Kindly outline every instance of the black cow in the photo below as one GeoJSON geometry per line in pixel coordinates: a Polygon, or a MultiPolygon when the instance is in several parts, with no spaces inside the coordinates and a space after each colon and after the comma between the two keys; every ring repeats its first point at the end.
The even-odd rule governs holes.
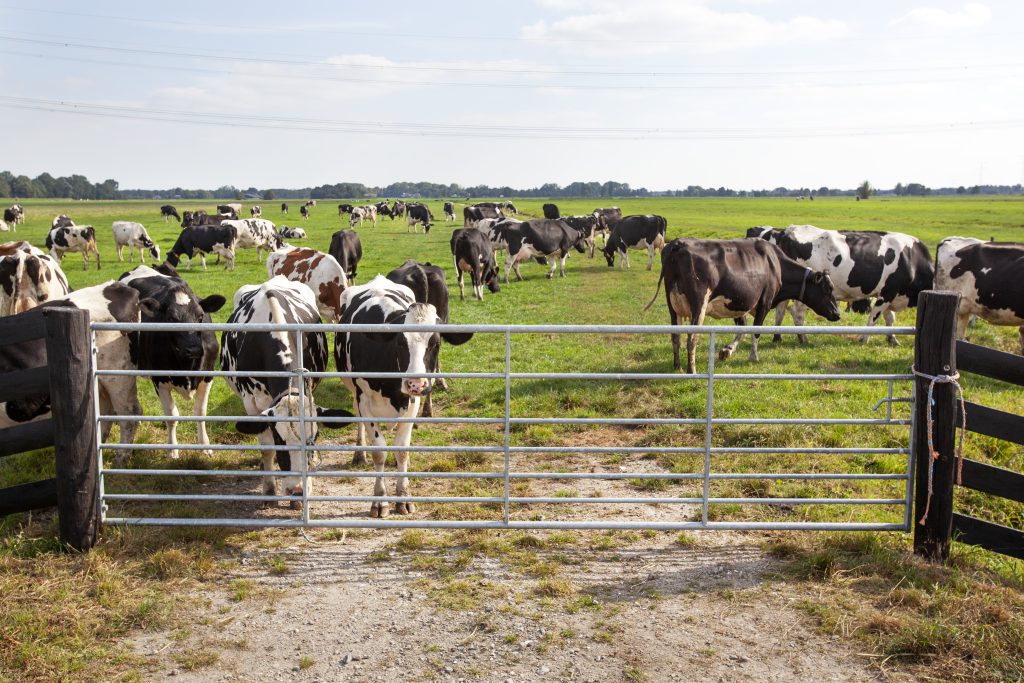
{"type": "Polygon", "coordinates": [[[309,216],[309,210],[306,205],[304,205],[300,207],[300,213],[303,219],[304,219],[308,220],[309,216]]]}
{"type": "Polygon", "coordinates": [[[647,249],[649,256],[647,271],[652,269],[656,251],[664,247],[667,222],[664,217],[657,215],[634,215],[625,217],[615,223],[610,236],[603,250],[609,267],[613,266],[616,253],[620,255],[620,268],[624,263],[626,268],[630,268],[628,249],[647,249]]]}
{"type": "MultiPolygon", "coordinates": [[[[664,280],[671,325],[678,325],[687,318],[692,325],[703,325],[706,316],[717,318],[732,318],[737,325],[744,325],[748,312],[753,314],[755,326],[761,326],[770,311],[784,301],[799,300],[827,319],[836,322],[841,315],[828,274],[814,271],[789,258],[777,246],[761,240],[708,240],[676,238],[662,250],[662,269],[658,285],[664,280]]],[[[687,372],[695,373],[696,336],[687,334],[687,372]]],[[[740,334],[719,352],[719,358],[724,360],[731,356],[744,335],[740,334]]],[[[680,370],[679,348],[680,335],[672,334],[674,369],[680,370]]],[[[756,361],[759,335],[754,333],[749,360],[756,361]]],[[[650,309],[657,297],[657,291],[644,310],[650,309]]]]}
{"type": "Polygon", "coordinates": [[[338,204],[338,213],[339,217],[347,213],[351,214],[355,206],[346,203],[338,204]]]}
{"type": "Polygon", "coordinates": [[[422,225],[425,233],[429,233],[431,226],[431,222],[434,218],[430,210],[425,204],[419,203],[409,203],[406,208],[407,232],[416,232],[418,225],[422,225]]]}
{"type": "Polygon", "coordinates": [[[1024,243],[987,243],[972,238],[950,237],[940,242],[936,254],[935,289],[955,291],[960,294],[957,325],[957,337],[964,339],[971,316],[977,316],[994,325],[1018,326],[1022,355],[1024,355],[1024,243]]]}
{"type": "MultiPolygon", "coordinates": [[[[868,320],[868,326],[874,325],[882,315],[889,326],[894,323],[896,313],[916,305],[919,292],[932,288],[935,270],[927,247],[918,239],[909,235],[893,232],[824,230],[810,225],[793,225],[781,230],[762,225],[748,230],[747,237],[758,237],[777,244],[786,255],[802,264],[830,275],[833,280],[837,301],[858,302],[866,298],[875,298],[868,320]]],[[[805,309],[795,303],[792,308],[794,324],[803,324],[805,309]]],[[[787,308],[783,306],[776,313],[776,324],[780,324],[787,308]]],[[[899,345],[895,335],[887,335],[890,345],[899,345]]],[[[800,342],[806,342],[805,336],[799,335],[800,342]]],[[[860,341],[867,341],[866,334],[860,341]]]]}
{"type": "Polygon", "coordinates": [[[225,205],[218,205],[217,208],[218,213],[224,216],[230,216],[230,219],[235,220],[239,219],[238,212],[233,204],[227,204],[225,205]]]}
{"type": "MultiPolygon", "coordinates": [[[[410,258],[399,267],[389,272],[386,276],[388,280],[407,287],[412,290],[416,302],[431,305],[436,309],[438,323],[447,323],[449,319],[449,300],[445,274],[442,268],[429,263],[421,264],[410,258]]],[[[441,339],[454,345],[460,345],[472,338],[473,333],[443,333],[441,339]]],[[[432,401],[429,391],[425,397],[423,416],[432,417],[432,401]]],[[[447,390],[446,382],[442,379],[436,380],[439,390],[447,390]]],[[[436,357],[431,372],[440,372],[439,361],[436,357]]]]}
{"type": "MultiPolygon", "coordinates": [[[[187,400],[195,399],[194,414],[198,417],[206,417],[209,393],[213,377],[172,377],[158,375],[161,370],[186,371],[212,371],[217,358],[218,346],[215,332],[207,331],[171,331],[165,332],[143,331],[138,334],[134,360],[140,370],[156,371],[151,377],[165,415],[175,418],[179,415],[172,391],[176,391],[187,400]]],[[[200,300],[188,285],[170,265],[163,264],[155,269],[143,265],[121,276],[120,281],[139,292],[140,300],[145,303],[142,309],[142,322],[169,323],[211,323],[210,313],[220,310],[226,302],[226,298],[216,293],[200,300]]],[[[210,444],[205,422],[199,420],[197,424],[198,442],[204,445],[210,444]]],[[[177,420],[171,419],[167,421],[168,444],[177,444],[176,433],[177,420]]],[[[172,446],[169,457],[178,458],[178,450],[172,446]]],[[[205,454],[214,455],[208,449],[205,454]]]]}
{"type": "Polygon", "coordinates": [[[225,268],[234,270],[235,249],[238,239],[238,231],[233,225],[202,225],[188,228],[181,232],[167,257],[167,262],[176,269],[182,256],[189,258],[187,269],[190,270],[192,260],[196,254],[200,255],[204,270],[206,269],[206,254],[213,253],[219,256],[224,255],[226,263],[225,268]]]}
{"type": "Polygon", "coordinates": [[[553,258],[547,277],[552,279],[556,266],[559,266],[560,276],[564,277],[565,263],[572,248],[585,254],[585,235],[571,227],[561,220],[533,219],[516,226],[506,226],[503,222],[492,227],[492,232],[508,245],[508,252],[504,272],[504,279],[507,284],[510,269],[514,270],[518,280],[523,280],[518,265],[529,259],[538,257],[553,258]]]}
{"type": "MultiPolygon", "coordinates": [[[[339,372],[389,372],[419,374],[434,372],[442,336],[435,332],[351,333],[342,331],[337,334],[334,355],[339,372]]],[[[443,322],[436,307],[419,301],[410,288],[379,275],[367,284],[348,288],[342,295],[341,325],[387,323],[396,325],[415,324],[431,325],[443,322]]],[[[421,398],[430,395],[433,379],[420,377],[384,378],[355,377],[342,380],[353,395],[353,405],[360,418],[398,417],[410,420],[396,425],[395,445],[406,448],[410,445],[414,419],[419,411],[421,398]]],[[[365,444],[367,432],[373,435],[373,446],[386,446],[384,425],[370,422],[358,424],[357,447],[365,444]]],[[[394,453],[398,471],[396,490],[397,496],[407,496],[408,479],[402,473],[407,472],[411,453],[404,449],[394,453]]],[[[370,511],[371,517],[384,517],[390,510],[386,502],[373,502],[370,511]]],[[[372,453],[375,470],[382,473],[388,453],[382,450],[372,453]]],[[[400,501],[395,504],[395,512],[406,514],[416,511],[412,503],[400,501]]],[[[374,495],[383,496],[386,488],[379,476],[375,481],[374,495]]],[[[361,451],[356,451],[354,461],[365,460],[361,451]]],[[[463,335],[451,343],[462,343],[470,337],[463,335]]],[[[440,287],[446,289],[442,273],[440,287]]]]}
{"type": "Polygon", "coordinates": [[[176,209],[173,205],[162,205],[161,208],[161,215],[164,219],[166,223],[170,217],[174,217],[177,221],[181,222],[181,218],[178,213],[176,209]]]}
{"type": "Polygon", "coordinates": [[[454,229],[450,242],[450,247],[456,272],[460,293],[460,300],[464,300],[464,272],[470,272],[474,296],[482,302],[484,284],[494,293],[500,291],[499,276],[491,243],[488,237],[479,230],[470,228],[454,229]]]}
{"type": "Polygon", "coordinates": [[[551,203],[545,203],[542,208],[544,217],[547,219],[557,220],[561,217],[560,212],[556,204],[551,203]]]}
{"type": "Polygon", "coordinates": [[[387,201],[383,201],[376,204],[375,205],[378,215],[387,216],[393,220],[394,216],[389,206],[387,201]]]}
{"type": "Polygon", "coordinates": [[[356,231],[342,229],[333,234],[328,253],[335,258],[346,274],[349,285],[355,282],[358,264],[362,256],[361,242],[356,231]]]}
{"type": "Polygon", "coordinates": [[[449,221],[454,221],[456,217],[455,212],[454,203],[446,201],[443,206],[443,210],[445,217],[446,222],[449,221]]]}
{"type": "Polygon", "coordinates": [[[287,203],[282,203],[281,206],[281,212],[284,214],[288,214],[289,210],[289,207],[287,203]]]}

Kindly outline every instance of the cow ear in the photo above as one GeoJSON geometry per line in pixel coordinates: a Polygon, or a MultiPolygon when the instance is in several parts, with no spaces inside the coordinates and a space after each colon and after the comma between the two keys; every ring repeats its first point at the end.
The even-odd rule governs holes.
{"type": "Polygon", "coordinates": [[[224,296],[218,294],[214,294],[200,300],[200,306],[204,312],[211,313],[219,311],[225,304],[226,300],[224,296]]]}
{"type": "Polygon", "coordinates": [[[251,435],[257,435],[263,432],[270,426],[270,422],[260,421],[247,421],[243,422],[236,422],[235,428],[239,433],[251,435]]]}
{"type": "MultiPolygon", "coordinates": [[[[316,410],[317,418],[340,418],[351,417],[354,415],[349,411],[344,409],[330,408],[323,408],[317,405],[316,410]]],[[[321,428],[336,429],[343,429],[352,426],[354,423],[349,422],[345,423],[338,423],[334,422],[324,423],[320,423],[321,428]]]]}
{"type": "Polygon", "coordinates": [[[139,300],[139,305],[143,315],[153,318],[158,317],[160,312],[160,303],[153,298],[147,297],[139,300]]]}
{"type": "Polygon", "coordinates": [[[473,333],[441,333],[441,338],[447,343],[453,345],[461,345],[469,341],[473,337],[473,333]]]}
{"type": "Polygon", "coordinates": [[[813,279],[813,283],[817,285],[821,283],[823,279],[823,273],[821,272],[816,272],[814,275],[813,279]]]}

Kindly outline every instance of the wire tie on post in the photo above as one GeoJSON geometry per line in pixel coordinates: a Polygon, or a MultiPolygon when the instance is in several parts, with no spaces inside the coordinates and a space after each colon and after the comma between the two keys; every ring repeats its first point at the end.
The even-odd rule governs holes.
{"type": "Polygon", "coordinates": [[[919,522],[923,527],[926,523],[933,493],[934,464],[939,458],[939,453],[935,450],[933,437],[934,423],[932,411],[934,403],[933,393],[936,384],[951,384],[956,388],[961,413],[960,436],[957,443],[955,456],[958,462],[956,485],[962,485],[963,452],[964,439],[967,430],[965,401],[963,395],[963,390],[958,381],[960,377],[959,372],[955,372],[951,375],[942,374],[932,375],[919,371],[913,365],[911,369],[914,375],[929,381],[926,405],[927,437],[928,454],[927,493],[926,503],[924,512],[919,522]]]}

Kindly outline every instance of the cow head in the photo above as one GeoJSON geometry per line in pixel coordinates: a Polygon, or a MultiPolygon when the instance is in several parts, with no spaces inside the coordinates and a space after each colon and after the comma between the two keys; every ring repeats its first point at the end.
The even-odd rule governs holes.
{"type": "MultiPolygon", "coordinates": [[[[278,398],[271,407],[261,412],[265,420],[236,422],[236,430],[243,434],[256,435],[269,431],[275,446],[285,447],[276,449],[276,458],[281,471],[305,472],[308,468],[307,454],[302,449],[303,441],[307,446],[315,444],[321,425],[319,418],[333,418],[352,417],[352,413],[343,409],[326,409],[316,405],[308,391],[303,398],[296,389],[292,389],[278,398]],[[307,418],[304,424],[296,420],[303,415],[307,418]]],[[[282,478],[283,491],[288,495],[303,495],[302,477],[291,476],[282,478]]],[[[344,428],[352,423],[324,423],[323,428],[344,428]]],[[[300,508],[302,504],[295,501],[291,507],[300,508]]]]}
{"type": "Polygon", "coordinates": [[[611,239],[609,239],[602,248],[602,252],[606,259],[608,267],[613,267],[615,258],[616,250],[611,239]]]}
{"type": "Polygon", "coordinates": [[[754,238],[763,239],[770,242],[777,243],[777,238],[783,231],[770,226],[765,225],[763,226],[756,226],[749,228],[746,232],[746,238],[754,238]]]}
{"type": "Polygon", "coordinates": [[[495,293],[500,292],[500,285],[499,270],[493,257],[488,262],[483,273],[483,280],[490,292],[495,293]]]}
{"type": "Polygon", "coordinates": [[[833,284],[828,274],[807,269],[804,274],[800,294],[797,299],[807,305],[816,313],[833,322],[840,320],[840,310],[834,295],[833,284]]]}
{"type": "Polygon", "coordinates": [[[75,225],[73,221],[65,214],[61,214],[54,218],[51,225],[51,229],[61,227],[70,227],[75,225]]]}
{"type": "MultiPolygon", "coordinates": [[[[140,301],[143,322],[190,323],[211,322],[208,314],[220,310],[226,302],[226,298],[218,294],[211,295],[203,299],[198,299],[185,282],[181,281],[168,286],[158,297],[147,297],[140,301]]],[[[161,338],[160,348],[165,352],[171,354],[176,361],[175,365],[190,366],[197,365],[203,355],[204,350],[201,332],[196,331],[152,332],[161,338]]],[[[175,254],[170,254],[168,260],[175,254]]]]}

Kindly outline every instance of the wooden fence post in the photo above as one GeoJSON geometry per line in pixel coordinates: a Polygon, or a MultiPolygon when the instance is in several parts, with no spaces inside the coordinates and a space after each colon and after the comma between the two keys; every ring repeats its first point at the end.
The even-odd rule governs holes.
{"type": "MultiPolygon", "coordinates": [[[[914,429],[911,441],[915,466],[914,552],[932,561],[945,561],[949,555],[952,528],[953,492],[955,473],[954,440],[957,413],[955,387],[947,383],[935,383],[933,391],[932,422],[929,426],[927,412],[930,380],[918,375],[915,379],[914,429]],[[939,457],[933,462],[928,448],[929,428],[931,428],[933,445],[939,457]],[[932,469],[931,495],[929,500],[929,465],[932,469]],[[927,509],[926,524],[920,523],[927,509]]],[[[931,376],[952,375],[956,372],[955,344],[956,322],[959,295],[946,291],[924,291],[919,295],[916,320],[914,366],[917,371],[931,376]]]]}
{"type": "Polygon", "coordinates": [[[79,551],[89,550],[96,543],[100,525],[94,401],[90,376],[92,360],[88,311],[76,308],[54,307],[44,311],[45,339],[50,377],[50,391],[54,439],[60,538],[65,545],[79,551]]]}

